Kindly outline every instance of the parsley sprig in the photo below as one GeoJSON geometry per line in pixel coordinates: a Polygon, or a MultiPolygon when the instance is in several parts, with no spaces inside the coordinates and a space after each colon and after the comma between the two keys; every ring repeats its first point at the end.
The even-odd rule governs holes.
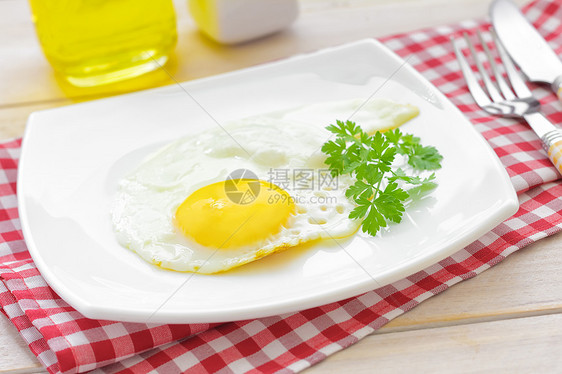
{"type": "Polygon", "coordinates": [[[348,217],[352,219],[362,219],[362,230],[373,236],[383,227],[387,227],[388,221],[400,223],[407,200],[420,195],[436,187],[434,172],[426,178],[407,174],[402,168],[392,167],[397,154],[405,156],[409,165],[414,169],[420,171],[440,169],[442,157],[433,146],[421,146],[419,138],[409,134],[404,134],[398,129],[390,130],[383,133],[377,132],[371,137],[352,121],[343,122],[338,120],[335,125],[331,125],[326,128],[336,135],[336,139],[323,144],[322,151],[328,156],[326,162],[334,176],[349,174],[357,180],[346,191],[346,196],[354,200],[357,206],[348,217]]]}

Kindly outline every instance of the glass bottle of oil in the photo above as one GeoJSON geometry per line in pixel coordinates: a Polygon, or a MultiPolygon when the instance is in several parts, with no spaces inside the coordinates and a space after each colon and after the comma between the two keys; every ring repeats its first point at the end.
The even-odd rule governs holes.
{"type": "Polygon", "coordinates": [[[63,75],[68,81],[77,86],[93,86],[110,83],[134,77],[156,69],[165,63],[176,42],[176,21],[172,0],[30,0],[33,18],[37,34],[45,54],[54,69],[63,75]]]}

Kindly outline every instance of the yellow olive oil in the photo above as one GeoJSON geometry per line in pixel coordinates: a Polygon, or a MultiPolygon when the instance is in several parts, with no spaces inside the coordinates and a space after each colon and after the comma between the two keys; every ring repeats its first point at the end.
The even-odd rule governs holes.
{"type": "Polygon", "coordinates": [[[175,45],[177,39],[175,13],[171,0],[30,0],[36,31],[45,55],[55,70],[63,75],[68,81],[77,86],[93,86],[110,83],[134,77],[159,68],[167,61],[169,54],[175,45]]]}

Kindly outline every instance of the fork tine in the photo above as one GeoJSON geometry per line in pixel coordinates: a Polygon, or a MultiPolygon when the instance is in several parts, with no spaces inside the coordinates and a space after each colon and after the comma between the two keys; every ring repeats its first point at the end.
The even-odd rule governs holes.
{"type": "Polygon", "coordinates": [[[473,45],[466,33],[464,33],[464,37],[467,44],[470,50],[473,59],[481,76],[485,86],[493,102],[499,102],[504,100],[504,99],[499,92],[496,87],[491,81],[488,76],[488,75],[480,61],[477,55],[473,45]]]}
{"type": "Polygon", "coordinates": [[[476,78],[472,70],[468,64],[455,39],[451,37],[451,42],[453,45],[454,51],[466,82],[470,92],[477,104],[481,107],[491,104],[490,98],[488,96],[481,87],[476,78]]]}
{"type": "Polygon", "coordinates": [[[476,31],[480,42],[488,59],[490,66],[500,90],[504,97],[508,100],[512,100],[516,98],[516,97],[510,87],[506,82],[503,77],[500,73],[497,65],[492,55],[490,50],[487,45],[480,31],[476,31]]]}
{"type": "Polygon", "coordinates": [[[520,97],[527,97],[532,95],[531,91],[528,88],[523,79],[516,69],[511,59],[505,50],[499,39],[498,39],[494,29],[491,29],[490,31],[498,50],[501,59],[511,84],[516,94],[520,97]]]}

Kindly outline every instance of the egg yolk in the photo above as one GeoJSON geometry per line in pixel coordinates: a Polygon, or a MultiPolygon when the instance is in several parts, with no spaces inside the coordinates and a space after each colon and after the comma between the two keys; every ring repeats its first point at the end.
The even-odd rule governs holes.
{"type": "Polygon", "coordinates": [[[235,188],[232,180],[214,183],[199,189],[186,198],[182,204],[177,208],[175,216],[175,223],[186,237],[204,246],[223,249],[240,247],[258,242],[278,233],[295,210],[294,202],[286,191],[266,181],[249,179],[234,180],[235,188]]]}

